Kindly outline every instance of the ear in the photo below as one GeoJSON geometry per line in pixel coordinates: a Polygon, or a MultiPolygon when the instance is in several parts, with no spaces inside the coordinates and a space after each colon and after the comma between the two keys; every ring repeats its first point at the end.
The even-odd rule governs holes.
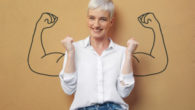
{"type": "Polygon", "coordinates": [[[110,22],[112,27],[113,24],[114,22],[114,17],[112,17],[110,22]]]}

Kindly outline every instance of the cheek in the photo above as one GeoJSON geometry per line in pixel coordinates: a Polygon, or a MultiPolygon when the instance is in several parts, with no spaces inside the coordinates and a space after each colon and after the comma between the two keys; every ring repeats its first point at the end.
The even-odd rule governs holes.
{"type": "Polygon", "coordinates": [[[105,28],[109,28],[110,27],[110,23],[108,22],[105,22],[101,23],[101,26],[105,28]]]}
{"type": "Polygon", "coordinates": [[[109,24],[105,24],[104,27],[104,29],[109,30],[110,26],[109,24]]]}
{"type": "Polygon", "coordinates": [[[88,22],[88,27],[90,30],[91,26],[88,22]]]}
{"type": "Polygon", "coordinates": [[[88,27],[91,28],[93,24],[90,22],[88,22],[88,27]]]}

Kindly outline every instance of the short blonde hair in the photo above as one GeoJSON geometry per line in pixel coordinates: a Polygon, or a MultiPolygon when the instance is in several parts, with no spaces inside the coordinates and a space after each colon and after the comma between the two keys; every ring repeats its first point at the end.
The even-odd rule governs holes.
{"type": "Polygon", "coordinates": [[[97,9],[97,8],[102,10],[109,11],[110,15],[110,18],[112,18],[114,14],[114,5],[112,1],[113,0],[90,0],[89,4],[88,5],[88,10],[91,9],[97,9]]]}

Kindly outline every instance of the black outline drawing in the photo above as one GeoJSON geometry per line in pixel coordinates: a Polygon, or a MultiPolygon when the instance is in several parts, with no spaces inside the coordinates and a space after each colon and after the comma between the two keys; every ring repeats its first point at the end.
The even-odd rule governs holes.
{"type": "MultiPolygon", "coordinates": [[[[52,77],[58,77],[58,75],[51,75],[46,73],[42,73],[37,70],[34,70],[31,66],[30,61],[30,57],[32,49],[34,39],[38,24],[41,21],[39,20],[44,20],[42,22],[48,23],[46,24],[49,26],[42,28],[40,35],[40,38],[41,46],[43,50],[44,55],[40,57],[42,58],[41,59],[49,55],[55,54],[59,54],[60,56],[56,61],[57,64],[61,58],[62,59],[63,58],[65,54],[61,52],[53,52],[47,53],[47,52],[44,47],[42,37],[43,31],[46,29],[53,27],[58,20],[58,17],[50,13],[46,12],[45,12],[41,14],[41,16],[36,23],[32,38],[32,39],[29,50],[27,60],[28,65],[31,71],[37,74],[52,77]],[[42,16],[46,16],[49,17],[45,19],[41,19],[44,17],[42,16]]],[[[155,59],[155,56],[152,55],[152,52],[155,45],[155,42],[156,34],[153,28],[149,27],[146,27],[143,23],[147,24],[152,21],[151,19],[147,19],[147,21],[145,22],[143,22],[142,19],[145,21],[146,16],[151,15],[154,17],[157,22],[159,26],[162,39],[164,48],[165,49],[166,57],[166,64],[164,68],[158,72],[152,73],[141,75],[139,75],[135,74],[134,76],[138,77],[142,77],[155,75],[163,72],[167,69],[168,63],[168,54],[165,43],[163,34],[161,28],[160,23],[152,12],[148,12],[148,13],[143,14],[137,18],[140,23],[144,28],[148,28],[152,30],[154,36],[152,48],[151,48],[149,53],[143,52],[135,52],[133,56],[139,64],[140,60],[134,55],[139,54],[143,54],[149,56],[154,59],[155,59]]]]}
{"type": "MultiPolygon", "coordinates": [[[[140,16],[138,18],[139,23],[145,28],[151,29],[153,33],[154,37],[153,41],[152,48],[151,48],[149,53],[143,52],[136,52],[133,54],[144,54],[149,56],[153,58],[154,60],[155,58],[156,57],[152,55],[152,52],[155,45],[156,38],[156,34],[153,28],[149,27],[147,27],[144,25],[142,23],[141,19],[145,19],[143,20],[145,21],[146,16],[150,14],[151,14],[158,23],[160,31],[160,32],[162,39],[163,45],[165,50],[166,56],[166,63],[164,68],[158,72],[152,73],[141,75],[136,75],[136,74],[133,76],[141,77],[154,75],[164,72],[167,68],[169,59],[168,58],[168,54],[165,43],[164,38],[161,27],[160,23],[154,14],[155,13],[149,12],[144,14],[143,14],[140,16]]],[[[143,23],[147,24],[152,21],[151,19],[147,19],[147,20],[148,21],[143,23]]],[[[132,56],[139,62],[140,62],[138,58],[134,55],[132,56]]]]}
{"type": "Polygon", "coordinates": [[[46,12],[45,12],[41,14],[41,16],[36,23],[32,38],[32,39],[29,50],[27,59],[28,65],[31,71],[37,74],[47,76],[54,77],[58,77],[58,75],[52,75],[44,73],[39,72],[35,70],[31,67],[30,60],[30,56],[33,43],[34,39],[35,33],[37,29],[38,24],[41,19],[44,15],[49,15],[50,19],[49,21],[49,18],[44,20],[44,22],[48,22],[46,23],[51,24],[50,26],[46,27],[41,30],[40,39],[42,48],[44,52],[44,55],[40,58],[42,59],[48,55],[55,54],[59,54],[61,55],[56,61],[57,64],[62,57],[63,59],[63,57],[65,54],[61,52],[53,52],[47,53],[44,47],[42,38],[43,32],[44,30],[50,28],[54,26],[58,19],[58,17],[50,13],[46,12]],[[52,20],[53,18],[53,22],[52,20]]]}

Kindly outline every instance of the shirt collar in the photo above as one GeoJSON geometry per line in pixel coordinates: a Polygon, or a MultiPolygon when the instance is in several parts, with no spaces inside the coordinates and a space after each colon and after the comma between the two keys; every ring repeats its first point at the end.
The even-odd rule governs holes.
{"type": "Polygon", "coordinates": [[[88,36],[88,37],[84,39],[84,46],[85,48],[89,46],[90,46],[90,36],[88,36]]]}
{"type": "MultiPolygon", "coordinates": [[[[90,44],[90,36],[89,36],[85,39],[84,40],[84,47],[87,48],[88,46],[92,46],[90,44]]],[[[110,41],[108,49],[114,48],[115,44],[109,36],[109,39],[110,41]]]]}

